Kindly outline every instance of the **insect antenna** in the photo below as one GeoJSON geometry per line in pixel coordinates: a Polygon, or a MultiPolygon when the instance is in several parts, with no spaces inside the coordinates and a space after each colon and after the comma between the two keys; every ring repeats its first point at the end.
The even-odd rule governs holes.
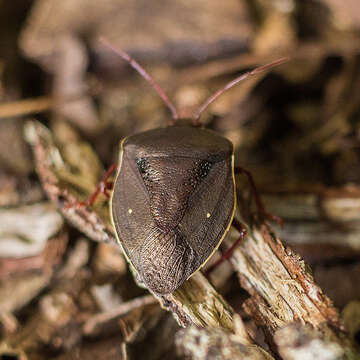
{"type": "Polygon", "coordinates": [[[122,50],[113,46],[109,41],[102,37],[100,37],[99,41],[108,47],[117,54],[130,64],[140,75],[146,79],[159,95],[170,110],[172,115],[172,121],[169,122],[169,125],[173,125],[178,118],[178,114],[176,109],[174,105],[172,104],[163,90],[145,70],[142,66],[135,61],[131,56],[122,50]]]}
{"type": "Polygon", "coordinates": [[[245,73],[236,78],[228,83],[222,88],[217,91],[205,101],[203,105],[193,114],[192,118],[194,126],[199,126],[200,122],[199,120],[202,113],[205,109],[221,95],[226,91],[250,76],[255,75],[271,68],[279,65],[290,60],[286,56],[285,58],[281,58],[275,61],[265,65],[256,68],[251,71],[245,73]]]}

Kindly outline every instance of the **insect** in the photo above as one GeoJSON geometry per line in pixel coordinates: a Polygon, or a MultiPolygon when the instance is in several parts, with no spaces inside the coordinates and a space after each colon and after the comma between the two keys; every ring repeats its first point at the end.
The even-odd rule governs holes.
{"type": "Polygon", "coordinates": [[[117,167],[117,172],[110,201],[110,212],[117,239],[128,261],[137,271],[145,285],[156,294],[166,294],[174,292],[186,280],[204,265],[218,247],[233,224],[240,232],[239,242],[245,235],[245,228],[234,217],[236,206],[236,172],[245,172],[254,190],[256,202],[260,211],[267,216],[255,188],[251,175],[245,170],[234,166],[234,148],[232,143],[222,136],[200,126],[200,115],[222,93],[248,77],[288,61],[283,58],[244,74],[235,79],[219,90],[204,103],[194,115],[192,119],[179,119],[177,111],[164,92],[143,68],[127,54],[102,39],[102,41],[124,59],[144,77],[158,93],[170,110],[172,115],[167,127],[154,129],[127,137],[121,141],[118,166],[112,166],[95,192],[85,205],[91,205],[99,192],[107,193],[108,188],[106,180],[117,167]]]}

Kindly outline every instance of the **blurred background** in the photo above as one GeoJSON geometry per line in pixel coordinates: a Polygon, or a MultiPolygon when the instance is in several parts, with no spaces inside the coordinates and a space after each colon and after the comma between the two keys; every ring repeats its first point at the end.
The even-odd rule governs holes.
{"type": "MultiPolygon", "coordinates": [[[[360,85],[360,3],[356,0],[273,0],[182,1],[108,0],[64,0],[10,1],[0,0],[0,336],[12,344],[19,344],[36,358],[56,357],[70,359],[68,352],[78,345],[84,334],[64,326],[59,333],[43,330],[51,335],[25,343],[20,340],[47,308],[50,312],[47,295],[59,288],[58,266],[71,278],[76,275],[73,285],[77,292],[72,299],[61,297],[56,300],[70,307],[81,324],[85,316],[143,294],[132,282],[121,255],[100,244],[90,242],[74,227],[67,225],[52,203],[48,202],[36,172],[30,134],[25,127],[32,118],[49,128],[59,147],[66,152],[67,170],[84,178],[80,195],[93,189],[103,170],[117,159],[119,141],[127,135],[165,125],[171,114],[145,80],[99,40],[100,35],[132,55],[158,82],[184,117],[188,117],[215,91],[243,72],[285,56],[291,57],[289,62],[245,81],[221,96],[202,115],[202,123],[232,140],[236,149],[236,163],[252,172],[269,211],[283,218],[286,226],[275,229],[281,239],[303,257],[311,265],[317,282],[340,310],[345,311],[360,299],[360,85]],[[73,252],[77,254],[78,266],[67,268],[63,264],[73,252]],[[91,156],[90,166],[81,166],[83,156],[91,156]]],[[[140,342],[149,359],[175,358],[174,344],[169,340],[168,347],[157,352],[151,347],[159,336],[151,330],[134,341],[134,353],[138,352],[140,342]]],[[[231,291],[235,279],[225,264],[217,284],[235,308],[242,295],[231,291]]],[[[177,329],[170,316],[156,316],[168,335],[177,329]]],[[[160,312],[150,299],[148,313],[160,312]]],[[[91,351],[81,356],[91,359],[91,351]]],[[[102,342],[103,350],[111,346],[102,342]]],[[[360,337],[355,328],[352,335],[360,337]]],[[[54,150],[51,157],[60,156],[54,150]]],[[[14,358],[26,355],[17,353],[14,358]]]]}

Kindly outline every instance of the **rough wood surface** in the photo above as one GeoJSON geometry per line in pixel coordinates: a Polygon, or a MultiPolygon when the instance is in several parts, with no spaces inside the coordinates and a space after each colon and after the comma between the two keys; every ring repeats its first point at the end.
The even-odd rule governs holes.
{"type": "Polygon", "coordinates": [[[249,234],[241,246],[235,252],[231,261],[239,276],[242,286],[251,294],[251,298],[246,301],[245,306],[250,313],[257,319],[261,325],[272,332],[290,322],[299,320],[305,323],[311,324],[314,328],[320,329],[324,325],[329,328],[337,328],[340,333],[342,329],[337,311],[333,306],[330,300],[315,283],[310,270],[302,259],[290,249],[286,249],[275,235],[265,224],[260,228],[249,229],[249,234]]]}

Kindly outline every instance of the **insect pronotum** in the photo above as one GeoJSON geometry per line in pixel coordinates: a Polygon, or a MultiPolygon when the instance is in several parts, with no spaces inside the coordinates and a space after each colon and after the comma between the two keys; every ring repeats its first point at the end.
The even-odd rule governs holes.
{"type": "MultiPolygon", "coordinates": [[[[141,66],[126,53],[114,47],[105,40],[100,40],[123,58],[145,78],[157,92],[170,110],[172,115],[167,127],[154,129],[127,137],[120,142],[119,163],[110,202],[110,212],[117,239],[127,259],[139,274],[141,279],[148,288],[159,295],[173,292],[187,279],[203,266],[219,246],[232,224],[236,226],[243,237],[245,233],[243,227],[234,217],[236,206],[236,191],[234,157],[234,147],[230,141],[216,133],[201,127],[200,118],[201,114],[218,96],[244,79],[287,61],[283,58],[243,74],[232,81],[213,95],[196,111],[191,119],[179,119],[177,110],[160,87],[141,66]]],[[[101,185],[86,204],[92,204],[97,194],[106,188],[106,177],[101,185]]],[[[255,191],[258,208],[265,214],[260,199],[255,191]]],[[[253,186],[252,175],[240,168],[245,172],[253,186]]],[[[107,177],[115,169],[114,165],[108,172],[107,177]]]]}

